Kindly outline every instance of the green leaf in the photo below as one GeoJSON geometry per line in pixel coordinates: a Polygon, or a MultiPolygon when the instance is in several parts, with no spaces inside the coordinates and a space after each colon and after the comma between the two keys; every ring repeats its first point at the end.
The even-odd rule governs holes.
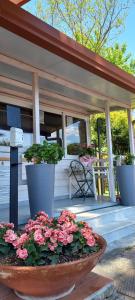
{"type": "Polygon", "coordinates": [[[59,259],[59,255],[49,255],[48,258],[51,262],[51,264],[57,264],[59,259]]]}

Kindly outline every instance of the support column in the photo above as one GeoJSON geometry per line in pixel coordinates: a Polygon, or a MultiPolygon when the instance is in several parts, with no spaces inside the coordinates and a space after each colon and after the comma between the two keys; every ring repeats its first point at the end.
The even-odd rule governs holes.
{"type": "Polygon", "coordinates": [[[129,109],[127,109],[128,119],[128,123],[129,133],[129,137],[130,149],[130,153],[134,155],[135,153],[134,137],[133,131],[132,118],[132,111],[129,107],[129,109]]]}
{"type": "Polygon", "coordinates": [[[112,143],[111,127],[110,114],[110,106],[108,102],[107,101],[105,109],[106,121],[106,126],[107,142],[108,150],[109,166],[109,182],[110,196],[112,201],[115,202],[116,202],[115,189],[114,171],[113,166],[113,160],[112,143]]]}
{"type": "Polygon", "coordinates": [[[32,87],[33,103],[33,143],[37,143],[36,144],[40,143],[40,119],[39,102],[39,84],[38,75],[37,73],[33,73],[32,87]]]}
{"type": "Polygon", "coordinates": [[[87,117],[86,122],[86,133],[87,145],[90,145],[91,143],[91,134],[90,121],[90,117],[91,116],[87,117]]]}

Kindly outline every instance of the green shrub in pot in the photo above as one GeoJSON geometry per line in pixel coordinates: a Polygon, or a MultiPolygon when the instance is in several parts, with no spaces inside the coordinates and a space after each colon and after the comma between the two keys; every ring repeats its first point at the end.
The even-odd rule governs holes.
{"type": "Polygon", "coordinates": [[[63,158],[64,152],[62,148],[59,144],[51,143],[44,141],[42,145],[38,144],[34,144],[26,150],[24,155],[25,159],[30,162],[35,164],[27,165],[26,167],[27,181],[30,207],[31,217],[33,218],[37,211],[43,210],[47,212],[49,216],[53,216],[54,196],[54,192],[55,170],[55,165],[63,158]]]}
{"type": "Polygon", "coordinates": [[[134,162],[135,160],[135,156],[128,152],[122,160],[121,165],[116,167],[116,174],[119,188],[120,192],[121,200],[121,204],[127,206],[135,206],[135,167],[134,162]]]}
{"type": "Polygon", "coordinates": [[[24,156],[28,162],[33,162],[37,164],[43,163],[44,162],[50,164],[57,164],[62,158],[64,154],[63,148],[58,144],[52,143],[48,143],[46,140],[45,142],[44,140],[43,145],[39,144],[34,144],[26,150],[24,156]]]}

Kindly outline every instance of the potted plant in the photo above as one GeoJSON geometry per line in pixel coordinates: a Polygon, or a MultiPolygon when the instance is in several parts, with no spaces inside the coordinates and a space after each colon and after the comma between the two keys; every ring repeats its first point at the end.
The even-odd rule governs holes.
{"type": "Polygon", "coordinates": [[[95,157],[95,152],[94,145],[89,145],[88,147],[85,143],[83,146],[82,144],[80,148],[79,149],[79,156],[81,163],[82,163],[87,166],[91,166],[92,164],[93,163],[97,161],[97,157],[95,157]]]}
{"type": "Polygon", "coordinates": [[[135,206],[135,165],[133,164],[135,159],[135,156],[134,156],[129,153],[128,152],[122,162],[122,165],[116,167],[116,175],[120,192],[121,198],[121,204],[127,206],[135,206]]]}
{"type": "Polygon", "coordinates": [[[54,192],[55,170],[55,165],[58,161],[62,159],[64,153],[62,148],[59,144],[51,143],[44,141],[43,145],[39,144],[34,144],[29,148],[28,148],[24,154],[25,159],[29,162],[34,163],[26,166],[26,170],[28,189],[30,208],[31,217],[33,218],[35,216],[36,212],[40,210],[45,210],[51,217],[53,214],[54,192]]]}
{"type": "Polygon", "coordinates": [[[31,299],[42,299],[40,297],[47,297],[43,299],[58,299],[70,293],[80,279],[85,277],[95,266],[104,252],[106,247],[106,241],[99,235],[95,234],[86,222],[76,221],[76,216],[69,211],[63,211],[58,218],[49,218],[45,212],[41,212],[37,214],[34,220],[29,220],[23,232],[15,232],[13,229],[13,224],[0,224],[0,253],[1,257],[0,270],[0,282],[13,289],[19,297],[26,300],[31,299]]]}

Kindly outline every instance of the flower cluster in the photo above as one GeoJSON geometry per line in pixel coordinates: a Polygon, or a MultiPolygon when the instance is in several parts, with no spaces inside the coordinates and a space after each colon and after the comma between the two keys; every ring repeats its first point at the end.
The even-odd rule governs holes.
{"type": "Polygon", "coordinates": [[[30,219],[26,225],[23,233],[18,234],[14,232],[13,228],[13,224],[0,224],[0,251],[2,254],[3,249],[1,249],[2,244],[10,250],[14,251],[16,258],[21,264],[28,265],[39,265],[52,264],[59,263],[79,258],[83,256],[99,250],[99,246],[97,242],[97,236],[92,230],[87,223],[83,222],[76,222],[76,215],[69,211],[63,210],[58,218],[49,218],[45,212],[39,212],[36,216],[34,220],[30,219]]]}

